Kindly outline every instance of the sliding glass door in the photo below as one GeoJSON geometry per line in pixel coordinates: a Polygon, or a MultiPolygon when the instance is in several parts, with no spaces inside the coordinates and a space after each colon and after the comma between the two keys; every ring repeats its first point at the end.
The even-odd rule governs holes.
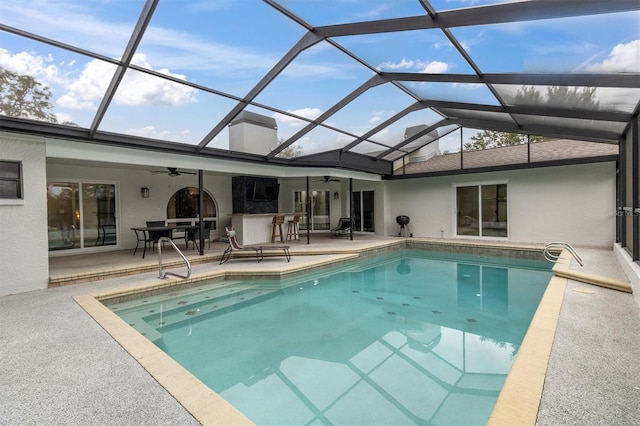
{"type": "Polygon", "coordinates": [[[91,247],[117,245],[118,229],[116,214],[116,185],[107,183],[75,182],[49,182],[47,186],[48,210],[48,225],[49,251],[76,249],[81,249],[91,247]]]}
{"type": "Polygon", "coordinates": [[[495,237],[508,237],[507,184],[488,184],[484,185],[462,186],[456,187],[457,214],[456,215],[457,235],[462,236],[495,237]]]}
{"type": "Polygon", "coordinates": [[[353,221],[354,231],[375,232],[374,203],[374,196],[375,192],[372,190],[368,190],[364,191],[353,191],[353,208],[354,214],[353,221]]]}
{"type": "Polygon", "coordinates": [[[307,205],[307,196],[306,191],[294,191],[294,213],[301,215],[299,226],[300,230],[330,230],[330,191],[322,190],[313,190],[311,193],[311,223],[307,225],[307,217],[306,213],[307,205]]]}

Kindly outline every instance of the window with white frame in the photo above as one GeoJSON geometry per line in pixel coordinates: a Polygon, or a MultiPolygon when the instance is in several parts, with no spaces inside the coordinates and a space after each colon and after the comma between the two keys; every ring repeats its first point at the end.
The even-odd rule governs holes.
{"type": "Polygon", "coordinates": [[[456,232],[458,236],[497,237],[508,237],[507,183],[502,183],[494,184],[466,185],[456,187],[456,232]]]}

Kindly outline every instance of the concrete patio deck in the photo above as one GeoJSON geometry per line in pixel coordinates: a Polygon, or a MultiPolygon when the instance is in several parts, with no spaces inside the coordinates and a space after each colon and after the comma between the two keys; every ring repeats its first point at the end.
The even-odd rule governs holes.
{"type": "MultiPolygon", "coordinates": [[[[71,298],[77,295],[104,292],[157,281],[157,256],[148,256],[144,260],[128,251],[104,253],[99,257],[83,256],[51,258],[51,278],[113,269],[120,266],[133,268],[130,275],[0,297],[0,389],[0,425],[50,424],[89,425],[177,425],[199,424],[181,405],[71,298]]],[[[632,295],[569,280],[565,293],[537,419],[538,425],[579,424],[640,424],[640,311],[632,295]]],[[[292,244],[291,268],[302,267],[356,250],[391,244],[399,240],[392,237],[359,237],[355,241],[316,239],[312,247],[306,246],[306,240],[292,244]]],[[[620,279],[625,278],[611,250],[579,249],[589,272],[620,279]]],[[[239,260],[220,266],[215,259],[227,245],[219,243],[207,253],[208,261],[193,263],[194,274],[201,274],[227,267],[257,268],[255,261],[239,260]]],[[[282,257],[264,259],[261,268],[276,270],[288,264],[282,257]]],[[[172,260],[167,250],[166,260],[172,260]]]]}

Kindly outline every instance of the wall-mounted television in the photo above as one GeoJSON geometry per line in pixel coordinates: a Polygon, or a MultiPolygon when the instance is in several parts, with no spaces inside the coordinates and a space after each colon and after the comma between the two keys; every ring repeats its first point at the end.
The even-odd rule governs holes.
{"type": "Polygon", "coordinates": [[[259,201],[264,200],[262,201],[278,200],[279,190],[279,183],[274,183],[257,181],[254,183],[253,200],[259,201]]]}

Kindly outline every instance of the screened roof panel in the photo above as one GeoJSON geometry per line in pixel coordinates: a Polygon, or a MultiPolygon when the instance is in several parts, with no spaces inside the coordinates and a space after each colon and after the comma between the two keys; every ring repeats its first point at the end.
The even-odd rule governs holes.
{"type": "MultiPolygon", "coordinates": [[[[0,71],[4,68],[18,75],[29,75],[50,92],[50,111],[56,118],[58,123],[69,123],[84,128],[90,127],[102,99],[116,69],[114,64],[82,55],[32,40],[0,32],[0,71]],[[18,46],[15,52],[4,50],[3,46],[18,46]]],[[[25,109],[20,113],[20,117],[42,121],[50,121],[45,118],[36,116],[25,109]]],[[[0,88],[0,93],[4,93],[4,88],[0,88]]],[[[15,114],[7,113],[6,115],[15,116],[15,114]]]]}
{"type": "Polygon", "coordinates": [[[597,120],[576,119],[552,117],[545,117],[529,115],[515,115],[516,119],[523,125],[536,125],[553,126],[559,129],[565,129],[568,127],[579,129],[583,131],[605,131],[615,133],[623,131],[627,123],[621,122],[616,122],[597,120]]]}
{"type": "MultiPolygon", "coordinates": [[[[70,1],[62,2],[41,0],[25,2],[19,1],[6,1],[0,2],[0,23],[6,25],[64,43],[114,58],[120,57],[125,49],[140,14],[145,4],[145,0],[85,1],[70,1]]],[[[9,45],[0,45],[13,51],[13,44],[9,45]]],[[[4,41],[4,35],[0,35],[0,40],[4,41]]]]}
{"type": "Polygon", "coordinates": [[[389,147],[367,141],[363,141],[348,151],[374,157],[389,149],[389,147]]]}
{"type": "Polygon", "coordinates": [[[512,124],[515,122],[508,113],[500,112],[487,111],[475,110],[471,110],[448,108],[439,108],[438,110],[445,115],[451,117],[464,118],[480,120],[493,121],[512,124]]]}
{"type": "Polygon", "coordinates": [[[640,13],[635,12],[563,18],[457,28],[452,28],[453,35],[460,41],[476,64],[486,73],[526,72],[531,73],[563,73],[612,71],[617,72],[638,72],[640,65],[628,63],[626,65],[617,60],[615,49],[618,45],[620,50],[632,51],[639,32],[640,13]]]}
{"type": "Polygon", "coordinates": [[[333,115],[327,119],[326,124],[343,129],[348,132],[353,134],[359,136],[370,130],[380,123],[391,117],[416,101],[393,84],[387,83],[371,88],[333,115]]]}
{"type": "Polygon", "coordinates": [[[217,117],[219,121],[236,102],[229,99],[138,71],[129,69],[126,73],[100,125],[98,130],[120,133],[188,144],[197,145],[210,129],[210,121],[217,117]],[[177,121],[176,116],[183,117],[177,121]]]}
{"type": "Polygon", "coordinates": [[[160,1],[137,50],[152,66],[183,74],[189,81],[237,96],[244,96],[281,58],[306,31],[263,2],[255,2],[248,8],[241,2],[183,2],[179,8],[174,1],[160,1]],[[265,37],[265,28],[268,28],[269,36],[265,37]]]}
{"type": "MultiPolygon", "coordinates": [[[[58,137],[86,137],[88,142],[121,143],[165,150],[171,141],[196,154],[230,156],[207,148],[229,150],[231,123],[251,119],[251,113],[276,122],[268,142],[240,150],[238,157],[268,162],[275,157],[301,157],[337,149],[351,152],[330,166],[389,173],[389,160],[421,148],[418,141],[407,142],[402,133],[415,126],[429,126],[442,119],[449,126],[508,130],[543,135],[559,133],[562,137],[616,143],[640,107],[640,2],[629,0],[588,1],[400,0],[284,0],[201,2],[184,2],[172,0],[53,1],[0,2],[0,72],[9,83],[0,90],[0,115],[12,117],[2,129],[37,132],[58,137]],[[27,102],[18,109],[5,100],[22,90],[20,81],[33,81],[36,95],[44,97],[43,107],[27,102]],[[48,124],[71,123],[87,132],[48,124]],[[25,78],[11,80],[5,70],[25,78]],[[376,151],[385,146],[396,147],[396,151],[376,151]],[[28,112],[33,107],[44,109],[35,115],[28,112]],[[510,125],[508,113],[517,121],[510,125]]],[[[463,130],[461,139],[449,134],[437,142],[448,151],[465,142],[474,131],[463,130]]],[[[323,155],[305,158],[306,164],[325,166],[323,155]]]]}
{"type": "Polygon", "coordinates": [[[402,82],[407,88],[424,100],[436,100],[471,103],[487,105],[499,105],[498,101],[485,84],[473,83],[466,83],[402,82]]]}
{"type": "Polygon", "coordinates": [[[418,127],[425,127],[430,126],[441,120],[442,116],[427,108],[425,108],[420,110],[411,112],[375,134],[369,138],[371,140],[393,146],[403,141],[407,133],[407,130],[418,127]]]}
{"type": "Polygon", "coordinates": [[[410,0],[395,0],[391,2],[384,0],[329,1],[323,0],[276,0],[275,2],[283,6],[313,26],[318,26],[359,22],[419,15],[425,12],[418,1],[410,0]]]}
{"type": "Polygon", "coordinates": [[[590,87],[562,86],[549,86],[535,85],[527,86],[505,85],[494,85],[496,90],[508,105],[531,106],[544,106],[556,108],[562,108],[599,111],[615,111],[631,113],[637,106],[640,99],[640,88],[590,87]]]}
{"type": "Polygon", "coordinates": [[[431,29],[364,35],[336,37],[335,41],[356,54],[360,58],[379,71],[394,72],[429,73],[441,74],[446,73],[472,73],[473,70],[442,32],[438,29],[431,29]]]}
{"type": "Polygon", "coordinates": [[[399,159],[408,154],[407,153],[406,151],[393,151],[383,157],[383,160],[390,161],[394,161],[399,159]]]}
{"type": "Polygon", "coordinates": [[[332,150],[341,149],[354,140],[354,137],[322,126],[317,126],[312,130],[297,141],[294,145],[298,147],[299,152],[298,156],[315,154],[332,150]]]}
{"type": "Polygon", "coordinates": [[[363,67],[350,57],[326,42],[321,42],[303,51],[256,97],[255,102],[268,105],[305,117],[314,119],[372,77],[373,71],[363,67]]]}

